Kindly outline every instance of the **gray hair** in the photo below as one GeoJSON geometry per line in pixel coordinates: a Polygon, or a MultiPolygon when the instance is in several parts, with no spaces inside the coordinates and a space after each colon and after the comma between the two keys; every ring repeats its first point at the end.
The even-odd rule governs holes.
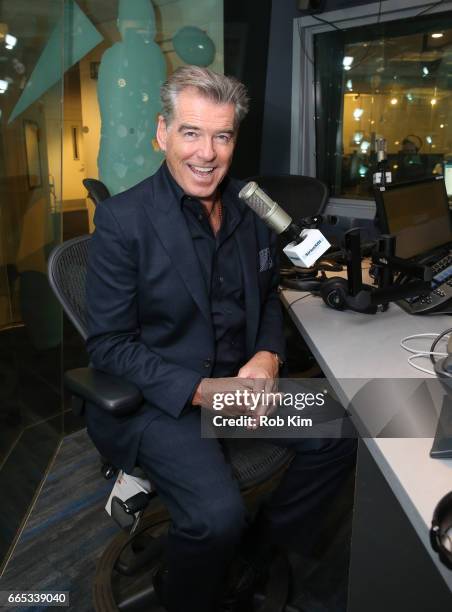
{"type": "Polygon", "coordinates": [[[237,129],[240,123],[247,114],[249,105],[249,98],[245,85],[233,77],[220,74],[205,68],[192,65],[177,68],[162,86],[160,92],[162,107],[162,114],[168,126],[172,121],[177,97],[182,90],[191,87],[196,88],[201,95],[219,104],[233,104],[235,109],[235,129],[237,129]]]}

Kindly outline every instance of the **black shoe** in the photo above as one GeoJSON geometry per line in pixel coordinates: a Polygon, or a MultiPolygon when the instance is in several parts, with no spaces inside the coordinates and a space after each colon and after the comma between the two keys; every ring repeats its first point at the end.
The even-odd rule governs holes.
{"type": "Polygon", "coordinates": [[[243,557],[238,557],[234,562],[229,574],[227,587],[219,605],[218,612],[252,612],[253,608],[253,599],[254,595],[259,588],[264,588],[268,577],[268,571],[267,566],[250,559],[243,557]]]}
{"type": "MultiPolygon", "coordinates": [[[[227,587],[218,607],[218,612],[252,612],[253,608],[253,596],[257,589],[264,587],[268,576],[267,568],[248,559],[238,557],[234,562],[229,574],[227,587]]],[[[164,565],[160,565],[156,571],[152,578],[155,594],[159,604],[166,608],[168,603],[168,568],[164,565]]]]}

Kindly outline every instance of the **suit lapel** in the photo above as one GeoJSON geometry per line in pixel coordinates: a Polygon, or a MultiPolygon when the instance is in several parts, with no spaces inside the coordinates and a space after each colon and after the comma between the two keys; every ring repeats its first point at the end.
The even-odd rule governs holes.
{"type": "Polygon", "coordinates": [[[245,211],[242,221],[238,226],[236,230],[235,235],[242,267],[245,300],[246,316],[246,344],[248,356],[251,356],[255,345],[259,322],[260,302],[258,280],[257,257],[256,258],[257,246],[253,214],[249,211],[245,211]]]}
{"type": "Polygon", "coordinates": [[[169,197],[164,204],[151,206],[145,202],[145,210],[164,248],[167,252],[192,297],[206,319],[211,326],[211,316],[207,292],[192,239],[179,203],[176,199],[169,197]]]}

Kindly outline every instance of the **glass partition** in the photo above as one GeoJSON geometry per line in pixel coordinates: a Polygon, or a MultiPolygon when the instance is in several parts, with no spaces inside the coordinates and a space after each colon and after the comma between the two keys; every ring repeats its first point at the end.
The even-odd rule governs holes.
{"type": "Polygon", "coordinates": [[[112,194],[125,190],[155,172],[164,158],[154,139],[156,119],[159,111],[159,88],[164,79],[180,65],[193,63],[223,72],[223,0],[111,0],[44,0],[34,3],[24,0],[4,0],[0,7],[0,350],[0,488],[6,494],[0,506],[0,570],[7,558],[62,435],[85,424],[71,415],[68,402],[63,401],[61,371],[88,363],[83,342],[63,315],[48,285],[46,270],[48,256],[55,244],[93,230],[94,207],[82,182],[84,178],[101,178],[112,194]]]}
{"type": "Polygon", "coordinates": [[[63,33],[63,2],[59,0],[43,0],[38,3],[5,0],[0,7],[0,337],[0,488],[2,494],[0,509],[0,568],[5,560],[58,444],[62,433],[61,374],[61,312],[47,281],[46,268],[49,252],[61,239],[61,145],[63,33]]]}
{"type": "Polygon", "coordinates": [[[376,163],[375,144],[378,139],[385,138],[388,160],[394,183],[443,173],[444,163],[452,159],[452,84],[450,72],[450,63],[452,55],[452,18],[450,13],[445,15],[425,16],[324,33],[315,35],[316,108],[317,165],[318,176],[330,185],[331,195],[356,198],[370,198],[372,193],[372,178],[376,163]]]}

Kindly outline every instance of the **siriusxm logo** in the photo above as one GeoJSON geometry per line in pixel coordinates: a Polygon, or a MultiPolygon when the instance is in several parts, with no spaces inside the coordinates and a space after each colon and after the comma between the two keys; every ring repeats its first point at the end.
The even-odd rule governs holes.
{"type": "Polygon", "coordinates": [[[304,257],[308,257],[321,243],[322,241],[319,239],[304,255],[304,257]]]}

